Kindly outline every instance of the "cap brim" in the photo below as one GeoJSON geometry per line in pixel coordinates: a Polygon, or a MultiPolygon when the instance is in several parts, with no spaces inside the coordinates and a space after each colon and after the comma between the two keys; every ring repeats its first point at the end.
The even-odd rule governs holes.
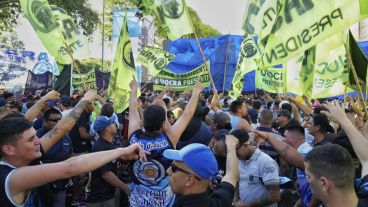
{"type": "Polygon", "coordinates": [[[182,157],[180,155],[178,150],[174,150],[168,149],[164,151],[163,156],[168,159],[173,160],[179,161],[183,161],[182,157]]]}

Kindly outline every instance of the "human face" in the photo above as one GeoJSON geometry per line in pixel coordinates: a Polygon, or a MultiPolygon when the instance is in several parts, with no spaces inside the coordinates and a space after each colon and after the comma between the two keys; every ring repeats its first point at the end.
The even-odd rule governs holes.
{"type": "Polygon", "coordinates": [[[321,185],[319,179],[314,176],[310,171],[310,167],[308,163],[307,162],[303,162],[305,163],[305,171],[307,176],[308,182],[309,183],[312,190],[314,196],[319,199],[319,200],[324,201],[323,198],[323,191],[321,187],[321,185]]]}
{"type": "Polygon", "coordinates": [[[280,114],[277,115],[276,123],[277,123],[281,126],[282,126],[288,123],[288,117],[284,116],[280,114]]]}
{"type": "Polygon", "coordinates": [[[253,154],[252,148],[254,148],[249,144],[244,144],[240,146],[236,149],[236,152],[238,159],[242,160],[246,160],[250,159],[253,154]]]}
{"type": "Polygon", "coordinates": [[[173,161],[173,166],[171,166],[167,169],[167,173],[169,176],[169,180],[172,192],[177,195],[183,195],[184,193],[186,188],[191,185],[188,182],[189,177],[192,176],[194,180],[195,179],[196,179],[194,174],[190,174],[193,172],[182,162],[178,161],[173,161]]]}
{"type": "Polygon", "coordinates": [[[50,130],[55,127],[56,124],[60,121],[62,117],[61,114],[50,114],[49,118],[44,120],[44,122],[45,120],[44,125],[50,130]]]}
{"type": "Polygon", "coordinates": [[[292,133],[287,130],[286,130],[284,134],[285,142],[295,148],[295,136],[292,134],[294,133],[292,133]]]}
{"type": "Polygon", "coordinates": [[[308,124],[309,122],[308,129],[308,130],[311,135],[316,135],[314,134],[318,131],[318,127],[314,125],[313,117],[312,119],[311,117],[309,121],[308,124]]]}
{"type": "Polygon", "coordinates": [[[248,108],[246,104],[244,102],[241,107],[240,106],[238,110],[239,112],[242,116],[246,116],[247,114],[248,108]]]}
{"type": "Polygon", "coordinates": [[[117,128],[116,123],[113,123],[111,124],[106,128],[110,134],[110,135],[115,136],[117,132],[117,128]]]}
{"type": "Polygon", "coordinates": [[[226,145],[224,139],[216,140],[218,139],[213,139],[212,144],[212,149],[213,153],[217,156],[226,157],[226,145]]]}
{"type": "Polygon", "coordinates": [[[35,129],[32,126],[31,128],[23,132],[20,136],[14,147],[14,157],[20,160],[22,160],[28,163],[32,161],[41,157],[40,146],[41,146],[41,142],[39,138],[37,137],[35,129]]]}

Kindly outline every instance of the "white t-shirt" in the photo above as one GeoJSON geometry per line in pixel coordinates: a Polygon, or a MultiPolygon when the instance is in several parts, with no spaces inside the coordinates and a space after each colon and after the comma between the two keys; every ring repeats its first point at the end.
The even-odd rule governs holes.
{"type": "MultiPolygon", "coordinates": [[[[250,202],[256,199],[260,198],[267,193],[266,185],[276,184],[279,185],[280,178],[279,177],[279,167],[277,163],[269,156],[257,148],[252,156],[249,160],[239,160],[239,193],[240,201],[245,202],[250,202]]],[[[267,207],[277,207],[277,203],[266,206],[267,207]]]]}

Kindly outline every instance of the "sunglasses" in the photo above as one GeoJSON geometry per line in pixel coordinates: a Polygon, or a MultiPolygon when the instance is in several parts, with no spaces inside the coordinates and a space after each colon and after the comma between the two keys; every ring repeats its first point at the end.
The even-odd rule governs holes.
{"type": "Polygon", "coordinates": [[[200,181],[202,179],[192,173],[189,172],[175,165],[175,163],[172,163],[171,165],[171,169],[174,174],[176,171],[180,171],[185,173],[189,175],[193,175],[196,179],[200,181]]]}
{"type": "Polygon", "coordinates": [[[49,121],[53,122],[57,122],[61,120],[61,118],[59,119],[46,119],[49,121]]]}

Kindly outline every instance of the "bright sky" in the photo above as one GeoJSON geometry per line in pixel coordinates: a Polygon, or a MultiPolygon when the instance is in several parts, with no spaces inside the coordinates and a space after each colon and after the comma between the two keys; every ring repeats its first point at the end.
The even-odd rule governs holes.
{"type": "MultiPolygon", "coordinates": [[[[244,33],[241,29],[241,25],[243,17],[244,9],[247,0],[227,0],[226,2],[222,0],[186,0],[187,5],[193,8],[198,14],[204,23],[209,25],[215,28],[224,34],[234,34],[243,35],[244,33]]],[[[33,29],[26,19],[22,18],[21,17],[17,31],[19,38],[24,41],[26,50],[41,51],[46,51],[33,29]]],[[[99,33],[94,36],[94,41],[90,43],[91,52],[91,56],[96,57],[101,57],[101,37],[99,33]]],[[[94,9],[100,12],[102,11],[102,4],[103,0],[89,0],[93,9],[94,9]]],[[[105,47],[105,50],[107,58],[112,56],[108,54],[111,50],[105,47]]]]}

